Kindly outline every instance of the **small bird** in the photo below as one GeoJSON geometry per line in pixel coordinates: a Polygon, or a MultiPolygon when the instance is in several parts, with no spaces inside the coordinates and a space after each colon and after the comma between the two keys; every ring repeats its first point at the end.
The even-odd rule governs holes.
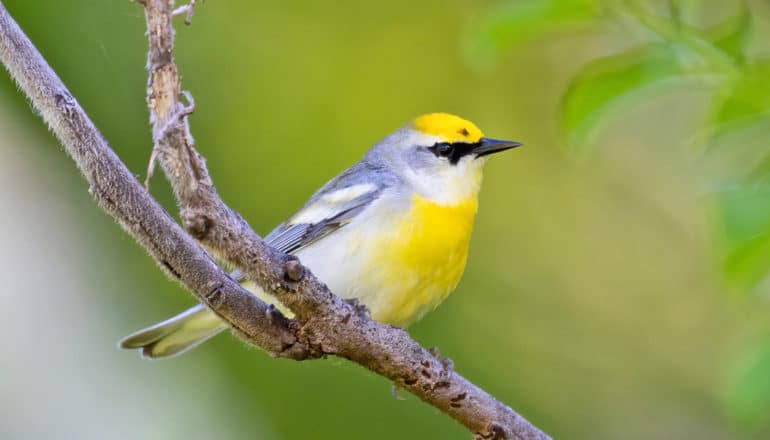
{"type": "MultiPolygon", "coordinates": [[[[486,138],[476,125],[460,117],[445,113],[431,113],[419,117],[372,147],[360,161],[330,181],[314,194],[302,208],[265,238],[266,243],[279,250],[296,256],[337,295],[345,299],[356,300],[370,310],[372,318],[381,322],[404,327],[416,321],[435,308],[455,289],[465,268],[482,178],[482,169],[488,155],[517,147],[521,143],[486,138]]],[[[145,358],[163,358],[183,353],[229,327],[207,308],[200,304],[174,317],[124,338],[120,343],[121,348],[140,348],[145,358]]],[[[271,304],[277,301],[248,280],[239,279],[247,289],[271,304]]]]}

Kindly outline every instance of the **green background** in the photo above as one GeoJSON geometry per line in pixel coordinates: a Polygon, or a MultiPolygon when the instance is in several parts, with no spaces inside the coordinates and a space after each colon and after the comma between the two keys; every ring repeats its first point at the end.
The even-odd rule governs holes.
{"type": "MultiPolygon", "coordinates": [[[[449,111],[474,121],[491,137],[521,141],[527,146],[489,160],[466,272],[459,288],[440,308],[409,329],[415,339],[453,359],[457,370],[555,437],[603,439],[695,438],[704,439],[767,438],[770,403],[770,315],[764,265],[747,282],[730,258],[731,230],[756,236],[768,192],[763,187],[723,201],[719,188],[745,188],[746,181],[733,177],[768,153],[768,122],[719,138],[719,154],[708,154],[692,140],[711,136],[710,102],[724,90],[709,75],[668,78],[669,73],[704,64],[682,62],[688,51],[672,43],[677,59],[658,57],[654,68],[608,80],[602,79],[603,91],[592,88],[590,64],[660,38],[630,28],[614,15],[633,10],[626,2],[440,1],[339,2],[210,0],[201,5],[191,27],[177,23],[177,57],[185,89],[192,91],[198,107],[191,120],[193,134],[223,198],[263,234],[294,212],[317,187],[360,158],[369,146],[422,112],[449,111]],[[619,99],[660,79],[663,87],[619,99]]],[[[150,259],[88,196],[84,181],[6,75],[0,81],[0,300],[0,438],[293,439],[469,438],[462,426],[411,396],[395,401],[387,380],[337,358],[302,363],[273,359],[229,336],[220,336],[182,357],[152,363],[116,348],[116,341],[132,331],[168,317],[194,303],[190,295],[163,276],[150,259]]],[[[4,0],[6,6],[68,86],[127,165],[143,180],[151,146],[145,95],[146,29],[141,6],[126,0],[4,0]]],[[[721,35],[717,25],[736,15],[742,2],[685,2],[694,26],[721,35]]],[[[753,42],[746,58],[761,59],[769,53],[770,6],[760,1],[748,3],[753,42]]],[[[636,2],[654,18],[671,19],[668,2],[636,2]]],[[[176,213],[168,187],[159,172],[151,192],[176,213]]],[[[741,92],[752,98],[770,87],[768,76],[759,75],[741,92]]],[[[701,47],[687,39],[682,47],[701,47]]]]}

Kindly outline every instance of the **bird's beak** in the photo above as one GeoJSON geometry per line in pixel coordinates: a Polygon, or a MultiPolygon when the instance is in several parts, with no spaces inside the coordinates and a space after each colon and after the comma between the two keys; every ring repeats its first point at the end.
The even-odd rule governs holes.
{"type": "Polygon", "coordinates": [[[487,155],[503,151],[523,145],[522,143],[510,141],[485,138],[481,138],[477,145],[473,148],[472,152],[478,157],[487,155]]]}

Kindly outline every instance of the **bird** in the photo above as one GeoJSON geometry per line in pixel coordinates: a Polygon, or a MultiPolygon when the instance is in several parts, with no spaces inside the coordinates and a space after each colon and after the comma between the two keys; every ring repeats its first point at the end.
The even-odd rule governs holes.
{"type": "MultiPolygon", "coordinates": [[[[267,244],[285,253],[295,256],[337,295],[365,306],[374,320],[405,328],[436,308],[457,286],[465,269],[482,180],[483,167],[489,155],[518,147],[522,143],[489,138],[472,122],[449,113],[429,113],[416,118],[370,148],[361,160],[325,184],[296,213],[265,237],[267,244]]],[[[122,349],[140,349],[143,357],[153,359],[172,357],[195,347],[228,328],[227,324],[204,305],[198,304],[185,312],[128,336],[118,343],[122,349]]],[[[231,274],[256,296],[270,303],[278,302],[238,272],[231,274]]]]}

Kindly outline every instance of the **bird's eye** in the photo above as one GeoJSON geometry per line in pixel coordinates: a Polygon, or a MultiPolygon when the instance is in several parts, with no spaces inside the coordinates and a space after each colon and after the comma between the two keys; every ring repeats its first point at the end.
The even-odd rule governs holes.
{"type": "Polygon", "coordinates": [[[439,157],[448,157],[452,155],[454,148],[451,144],[447,143],[437,143],[432,147],[432,151],[439,157]]]}

